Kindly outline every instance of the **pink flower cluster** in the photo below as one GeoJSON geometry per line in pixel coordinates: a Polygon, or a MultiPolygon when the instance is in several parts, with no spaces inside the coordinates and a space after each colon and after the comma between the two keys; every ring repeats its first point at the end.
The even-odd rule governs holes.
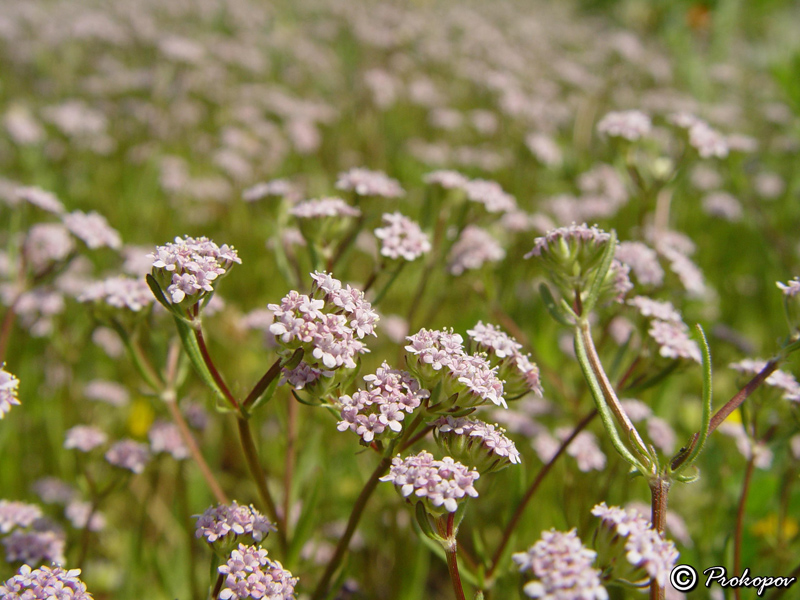
{"type": "MultiPolygon", "coordinates": [[[[780,369],[777,369],[767,377],[764,383],[783,392],[783,399],[800,403],[800,385],[793,375],[780,369]]],[[[753,375],[758,373],[766,367],[767,361],[759,359],[744,359],[735,363],[731,363],[729,367],[741,373],[753,375]]]]}
{"type": "Polygon", "coordinates": [[[385,361],[375,374],[366,375],[364,379],[367,385],[365,390],[359,390],[351,396],[344,395],[339,398],[342,419],[338,424],[339,431],[351,430],[360,436],[364,442],[371,443],[375,436],[384,433],[387,428],[396,434],[402,431],[402,423],[406,413],[412,413],[430,393],[426,389],[421,389],[417,381],[407,372],[393,369],[385,361]]]}
{"type": "Polygon", "coordinates": [[[443,434],[451,434],[467,438],[467,444],[477,443],[489,453],[505,459],[512,464],[521,464],[521,456],[514,443],[505,434],[505,429],[485,422],[478,419],[462,417],[442,416],[434,423],[437,439],[441,438],[443,434]]]}
{"type": "Polygon", "coordinates": [[[206,237],[194,238],[186,236],[184,238],[176,237],[174,242],[156,248],[156,251],[147,256],[153,259],[153,276],[163,285],[167,285],[167,292],[173,303],[178,304],[188,297],[193,302],[197,302],[205,293],[213,291],[213,282],[228,271],[234,263],[241,263],[236,250],[228,245],[218,246],[206,237]]]}
{"type": "Polygon", "coordinates": [[[442,374],[447,375],[444,392],[448,395],[465,391],[471,396],[467,399],[459,397],[459,406],[472,406],[488,402],[501,406],[508,407],[504,398],[504,382],[497,377],[497,367],[492,367],[484,356],[466,354],[463,345],[463,337],[450,331],[428,330],[423,328],[415,334],[406,338],[410,343],[404,347],[408,353],[416,357],[413,361],[409,356],[409,365],[424,382],[437,378],[442,374]]]}
{"type": "Polygon", "coordinates": [[[638,110],[626,110],[607,113],[598,123],[597,128],[598,132],[603,133],[611,137],[620,137],[632,141],[638,140],[650,134],[652,128],[652,124],[649,116],[638,110]]]}
{"type": "Polygon", "coordinates": [[[379,171],[374,171],[364,168],[354,168],[339,174],[336,184],[336,188],[340,190],[352,191],[361,196],[374,196],[388,198],[395,198],[404,196],[405,192],[397,180],[391,178],[384,173],[379,171]]]}
{"type": "Polygon", "coordinates": [[[399,212],[386,213],[382,216],[384,227],[375,229],[375,236],[382,241],[380,254],[392,259],[402,258],[407,261],[412,261],[431,251],[431,244],[427,235],[423,232],[418,224],[399,212]]]}
{"type": "Polygon", "coordinates": [[[469,270],[480,269],[486,262],[497,262],[505,259],[505,251],[498,242],[489,232],[482,228],[474,225],[468,225],[464,229],[456,242],[452,246],[448,260],[448,269],[451,274],[458,276],[469,270]]]}
{"type": "Polygon", "coordinates": [[[21,405],[18,396],[18,392],[19,380],[12,374],[0,367],[0,420],[4,417],[6,413],[10,411],[12,405],[21,405]]]}
{"type": "Polygon", "coordinates": [[[663,538],[652,526],[648,519],[635,510],[630,509],[626,510],[618,507],[608,507],[604,502],[595,506],[592,510],[592,514],[600,518],[603,525],[611,530],[619,537],[626,538],[625,547],[627,560],[633,566],[639,569],[643,569],[651,579],[655,579],[660,586],[665,586],[679,555],[674,543],[663,538]]]}
{"type": "Polygon", "coordinates": [[[552,529],[542,533],[541,539],[526,551],[514,554],[512,557],[522,573],[531,572],[536,579],[525,584],[523,591],[528,597],[549,600],[607,600],[609,595],[601,583],[599,570],[592,567],[597,555],[593,550],[585,548],[574,529],[568,532],[560,532],[552,529]]]}
{"type": "Polygon", "coordinates": [[[72,600],[92,600],[92,595],[87,592],[85,584],[78,577],[81,573],[80,569],[66,570],[60,567],[51,568],[44,566],[34,570],[26,564],[21,567],[15,575],[0,586],[0,597],[9,600],[39,600],[61,598],[68,598],[72,600]]]}
{"type": "Polygon", "coordinates": [[[588,243],[596,247],[603,245],[610,239],[610,235],[596,226],[589,226],[585,223],[579,225],[574,223],[568,226],[557,228],[548,232],[545,236],[539,237],[534,240],[534,248],[524,256],[529,259],[532,255],[539,257],[553,252],[562,245],[578,243],[588,243]]]}
{"type": "Polygon", "coordinates": [[[308,200],[298,203],[289,210],[290,214],[301,219],[318,219],[328,217],[357,217],[361,214],[360,210],[347,204],[343,199],[334,197],[327,197],[323,198],[308,200]]]}
{"type": "Polygon", "coordinates": [[[481,475],[476,471],[471,471],[465,466],[449,457],[436,461],[431,453],[424,450],[418,454],[404,459],[398,456],[393,459],[389,474],[379,479],[393,483],[403,497],[407,498],[412,495],[425,501],[433,512],[440,512],[440,507],[449,512],[456,512],[459,501],[468,496],[475,497],[479,496],[473,484],[481,475]]]}
{"type": "Polygon", "coordinates": [[[274,525],[252,506],[239,505],[235,500],[230,505],[222,504],[206,509],[202,515],[197,516],[196,530],[195,534],[197,538],[204,538],[211,544],[223,538],[237,538],[237,536],[250,536],[253,541],[260,542],[272,531],[276,531],[274,525]]]}
{"type": "Polygon", "coordinates": [[[483,350],[500,359],[500,369],[508,383],[513,373],[507,372],[513,369],[521,378],[524,383],[526,391],[530,391],[541,397],[543,393],[538,366],[530,361],[530,356],[521,352],[522,346],[513,338],[492,324],[485,325],[479,321],[473,329],[466,331],[470,338],[483,350]]]}
{"type": "Polygon", "coordinates": [[[141,311],[152,303],[153,299],[152,293],[144,279],[122,276],[114,276],[91,284],[77,299],[81,302],[101,302],[115,308],[126,309],[136,312],[141,311]]]}
{"type": "Polygon", "coordinates": [[[280,303],[268,305],[274,316],[274,321],[269,330],[288,349],[304,347],[306,351],[304,360],[313,368],[332,370],[340,367],[355,368],[356,364],[354,358],[359,354],[369,351],[361,340],[368,335],[376,335],[373,329],[380,318],[364,297],[364,293],[348,285],[344,288],[340,281],[325,272],[315,272],[310,275],[315,281],[312,297],[292,290],[280,303]]]}
{"type": "Polygon", "coordinates": [[[233,550],[229,558],[225,564],[218,567],[218,572],[225,576],[224,585],[218,597],[222,600],[242,600],[250,598],[262,600],[290,600],[295,598],[294,588],[298,580],[278,562],[270,560],[266,550],[258,547],[239,544],[238,548],[233,550]]]}

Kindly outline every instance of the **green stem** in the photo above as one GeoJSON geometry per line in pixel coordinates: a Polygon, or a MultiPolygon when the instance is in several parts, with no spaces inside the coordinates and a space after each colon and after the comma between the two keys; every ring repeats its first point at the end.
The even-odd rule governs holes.
{"type": "Polygon", "coordinates": [[[277,524],[279,541],[284,554],[287,548],[286,525],[284,519],[278,512],[274,501],[267,485],[267,476],[259,461],[258,454],[248,420],[240,417],[237,421],[242,447],[249,470],[257,486],[261,499],[265,506],[267,515],[277,524]]]}
{"type": "Polygon", "coordinates": [[[399,275],[407,261],[401,261],[398,265],[393,272],[390,278],[379,292],[371,303],[374,306],[378,304],[383,298],[389,289],[395,281],[399,275]]]}
{"type": "MultiPolygon", "coordinates": [[[[644,475],[649,471],[630,451],[620,438],[615,425],[611,411],[607,402],[607,398],[617,399],[603,370],[595,351],[591,359],[588,353],[586,345],[587,338],[591,344],[591,336],[588,330],[589,324],[585,321],[576,327],[574,342],[576,354],[586,380],[592,393],[595,403],[604,426],[611,439],[612,443],[619,454],[630,464],[644,475]],[[604,387],[597,379],[595,373],[601,374],[604,381],[604,387]]],[[[617,407],[621,409],[617,400],[617,407]]],[[[629,437],[629,442],[634,438],[629,437]]],[[[591,347],[594,350],[593,343],[591,347]]]]}

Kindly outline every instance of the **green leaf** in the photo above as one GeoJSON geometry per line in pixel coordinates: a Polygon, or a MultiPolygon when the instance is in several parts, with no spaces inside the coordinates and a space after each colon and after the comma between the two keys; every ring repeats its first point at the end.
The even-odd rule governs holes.
{"type": "Polygon", "coordinates": [[[179,315],[173,315],[183,347],[192,364],[204,382],[215,394],[220,404],[226,407],[230,407],[230,403],[222,391],[217,384],[205,363],[193,329],[179,315]]]}
{"type": "MultiPolygon", "coordinates": [[[[316,477],[314,485],[309,495],[303,495],[304,500],[303,509],[291,538],[291,541],[286,556],[286,563],[291,567],[296,566],[301,551],[306,542],[309,540],[316,524],[318,512],[318,507],[322,482],[322,477],[316,477]]],[[[287,489],[285,493],[291,493],[287,489]]]]}
{"type": "Polygon", "coordinates": [[[156,279],[150,274],[146,274],[146,282],[158,302],[171,313],[174,313],[174,306],[168,301],[156,279]]]}
{"type": "Polygon", "coordinates": [[[583,313],[588,314],[593,310],[599,299],[604,284],[616,251],[617,241],[616,231],[611,229],[610,236],[590,288],[588,297],[584,300],[583,313]]]}
{"type": "Polygon", "coordinates": [[[709,434],[710,423],[712,416],[712,367],[710,350],[703,330],[701,326],[697,323],[696,328],[697,337],[700,343],[702,351],[703,367],[703,408],[702,423],[698,438],[688,457],[683,464],[678,466],[677,472],[681,472],[685,468],[693,465],[699,455],[702,451],[709,434]]]}
{"type": "Polygon", "coordinates": [[[426,510],[423,502],[417,502],[415,506],[415,515],[417,523],[423,536],[428,538],[437,542],[441,542],[445,540],[436,532],[434,530],[430,522],[429,516],[426,510]]]}
{"type": "Polygon", "coordinates": [[[546,284],[542,283],[539,288],[540,294],[545,306],[552,318],[562,325],[569,327],[574,326],[563,313],[556,302],[549,288],[546,284]]]}

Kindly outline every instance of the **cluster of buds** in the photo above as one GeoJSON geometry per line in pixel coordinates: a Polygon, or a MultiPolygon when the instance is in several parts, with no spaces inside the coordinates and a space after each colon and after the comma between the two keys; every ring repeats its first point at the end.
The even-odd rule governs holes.
{"type": "Polygon", "coordinates": [[[443,416],[433,423],[434,427],[433,434],[438,445],[448,455],[460,461],[473,466],[482,474],[501,470],[510,465],[521,463],[521,456],[513,441],[506,437],[504,429],[473,418],[443,416]]]}
{"type": "Polygon", "coordinates": [[[207,298],[214,290],[215,281],[227,274],[234,263],[242,264],[235,249],[227,245],[219,246],[206,237],[194,238],[186,236],[184,238],[176,237],[174,242],[156,248],[155,252],[147,256],[153,260],[152,277],[162,290],[166,290],[167,301],[173,305],[188,308],[207,298]]]}
{"type": "Polygon", "coordinates": [[[550,278],[561,294],[562,298],[576,315],[582,315],[586,304],[594,305],[602,299],[610,297],[620,302],[624,296],[632,287],[629,276],[629,267],[616,259],[611,259],[610,265],[606,266],[603,259],[607,256],[609,243],[613,245],[612,251],[616,249],[616,239],[610,234],[594,226],[574,224],[552,230],[545,235],[535,239],[533,248],[524,258],[529,258],[534,256],[542,260],[547,266],[550,278]]]}
{"type": "Polygon", "coordinates": [[[410,343],[405,346],[409,368],[425,387],[432,390],[438,386],[443,400],[429,406],[428,410],[433,414],[462,409],[468,409],[489,403],[507,408],[504,392],[504,382],[497,376],[497,367],[492,367],[485,355],[466,353],[463,344],[463,339],[460,335],[446,331],[422,329],[415,334],[406,338],[410,343]]]}

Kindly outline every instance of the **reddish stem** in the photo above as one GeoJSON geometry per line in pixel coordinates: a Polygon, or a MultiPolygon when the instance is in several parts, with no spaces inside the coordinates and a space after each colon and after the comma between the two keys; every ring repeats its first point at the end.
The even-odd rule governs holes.
{"type": "Polygon", "coordinates": [[[590,413],[585,416],[575,427],[569,436],[563,442],[553,457],[543,466],[520,502],[514,514],[505,529],[501,541],[492,558],[491,566],[486,575],[486,580],[490,580],[498,567],[501,558],[515,528],[522,516],[527,505],[535,494],[544,479],[555,463],[581,431],[587,427],[597,414],[597,410],[593,409],[590,413]]]}

